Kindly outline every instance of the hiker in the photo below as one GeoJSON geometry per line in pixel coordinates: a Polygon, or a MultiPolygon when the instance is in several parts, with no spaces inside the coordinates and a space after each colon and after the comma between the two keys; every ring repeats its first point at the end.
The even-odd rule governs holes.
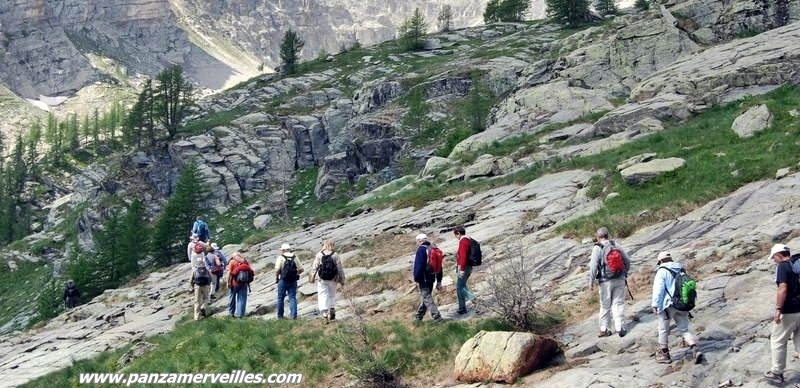
{"type": "Polygon", "coordinates": [[[658,327],[658,341],[660,349],[656,354],[655,361],[659,363],[671,363],[669,348],[670,320],[674,320],[677,330],[682,334],[684,342],[689,345],[695,363],[700,363],[702,359],[702,352],[698,349],[696,336],[689,329],[690,312],[676,309],[673,305],[672,298],[669,294],[675,289],[675,274],[681,272],[684,268],[682,264],[674,261],[669,252],[663,251],[657,254],[657,269],[653,281],[651,303],[653,313],[657,315],[658,327]]]}
{"type": "Polygon", "coordinates": [[[198,261],[204,262],[205,258],[206,252],[206,246],[203,242],[198,239],[192,243],[190,243],[191,249],[187,251],[189,258],[190,263],[194,264],[198,261]]]}
{"type": "Polygon", "coordinates": [[[469,265],[468,260],[470,245],[470,238],[466,234],[464,226],[456,226],[453,230],[455,236],[459,241],[456,256],[456,291],[458,303],[458,314],[467,314],[466,302],[475,300],[475,295],[467,288],[467,282],[472,272],[473,267],[469,265]]]}
{"type": "Polygon", "coordinates": [[[800,341],[800,300],[794,296],[798,294],[800,285],[798,281],[798,275],[793,272],[790,260],[790,248],[783,244],[776,244],[771,248],[770,258],[776,265],[776,272],[775,281],[777,285],[777,290],[771,335],[770,337],[772,366],[770,370],[765,373],[765,377],[773,383],[782,384],[784,380],[783,373],[786,367],[787,345],[790,338],[794,337],[795,350],[798,350],[798,341],[800,341]]]}
{"type": "Polygon", "coordinates": [[[326,322],[335,320],[336,289],[336,282],[343,286],[345,283],[345,275],[338,255],[335,251],[335,245],[333,239],[329,239],[324,241],[321,251],[316,254],[309,277],[309,282],[317,282],[318,304],[319,310],[326,322]]]}
{"type": "Polygon", "coordinates": [[[215,295],[219,289],[220,281],[224,273],[224,270],[227,264],[227,261],[215,242],[208,245],[208,251],[205,256],[205,264],[211,274],[213,287],[210,288],[210,299],[215,299],[215,295]]]}
{"type": "Polygon", "coordinates": [[[626,281],[630,263],[629,257],[625,251],[613,241],[609,239],[609,232],[606,227],[602,227],[597,230],[596,237],[597,241],[592,249],[590,263],[590,290],[594,290],[595,283],[599,283],[599,295],[600,307],[599,318],[600,332],[598,337],[606,337],[613,334],[610,328],[613,317],[614,328],[620,337],[624,337],[627,333],[624,323],[624,316],[626,281]]]}
{"type": "Polygon", "coordinates": [[[415,317],[417,321],[421,321],[424,317],[426,311],[430,311],[431,318],[438,322],[442,320],[441,316],[431,294],[437,275],[428,268],[428,261],[429,251],[431,244],[425,234],[418,234],[416,237],[417,246],[413,266],[413,280],[417,283],[420,294],[420,303],[415,317]]]}
{"type": "Polygon", "coordinates": [[[65,308],[66,309],[74,308],[79,304],[80,300],[80,292],[73,280],[69,279],[65,286],[63,297],[65,308]]]}
{"type": "Polygon", "coordinates": [[[187,245],[187,260],[191,263],[193,262],[192,257],[195,245],[196,245],[199,240],[197,235],[193,233],[192,233],[189,238],[189,242],[187,245]]]}
{"type": "Polygon", "coordinates": [[[195,221],[192,227],[191,233],[198,235],[199,240],[205,243],[209,241],[210,235],[208,224],[199,216],[197,216],[195,221]]]}
{"type": "Polygon", "coordinates": [[[211,276],[207,268],[203,259],[198,258],[191,264],[190,285],[191,292],[194,294],[194,320],[198,320],[202,317],[207,317],[207,309],[209,302],[209,291],[211,287],[211,276]]]}
{"type": "Polygon", "coordinates": [[[277,319],[284,319],[284,300],[288,295],[290,314],[291,319],[297,319],[297,301],[296,297],[297,289],[297,283],[299,279],[299,275],[303,272],[303,268],[299,264],[290,244],[285,243],[280,246],[281,254],[277,257],[275,265],[275,270],[277,289],[277,319]]]}
{"type": "Polygon", "coordinates": [[[253,280],[255,274],[248,262],[239,251],[233,254],[227,266],[228,278],[227,280],[229,288],[229,303],[228,308],[231,317],[238,318],[243,318],[246,311],[246,306],[247,296],[249,289],[249,282],[253,280]],[[249,280],[239,275],[249,274],[249,280]]]}

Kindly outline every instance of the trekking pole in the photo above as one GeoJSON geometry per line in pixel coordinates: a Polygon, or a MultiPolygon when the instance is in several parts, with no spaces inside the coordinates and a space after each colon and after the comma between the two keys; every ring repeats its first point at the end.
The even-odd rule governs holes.
{"type": "Polygon", "coordinates": [[[628,285],[627,279],[625,279],[625,285],[628,292],[632,301],[634,300],[634,298],[628,285]]]}

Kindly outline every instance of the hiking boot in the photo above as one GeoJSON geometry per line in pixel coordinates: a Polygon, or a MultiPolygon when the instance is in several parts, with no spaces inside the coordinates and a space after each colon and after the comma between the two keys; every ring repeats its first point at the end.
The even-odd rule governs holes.
{"type": "Polygon", "coordinates": [[[332,321],[336,319],[335,312],[335,308],[330,308],[329,311],[329,319],[332,321]]]}
{"type": "Polygon", "coordinates": [[[433,318],[434,323],[435,322],[438,323],[443,321],[442,317],[439,315],[433,318]]]}
{"type": "Polygon", "coordinates": [[[693,359],[695,364],[701,364],[703,360],[704,355],[703,354],[696,346],[691,346],[692,352],[692,357],[693,359]]]}
{"type": "Polygon", "coordinates": [[[656,363],[662,363],[666,364],[671,363],[672,360],[668,351],[659,350],[656,354],[655,359],[656,363]]]}
{"type": "Polygon", "coordinates": [[[613,333],[609,330],[607,329],[603,329],[598,335],[599,338],[611,336],[612,334],[613,333]]]}
{"type": "Polygon", "coordinates": [[[784,378],[783,373],[778,373],[771,370],[766,372],[765,371],[764,377],[770,382],[777,384],[781,384],[784,382],[784,378]]]}
{"type": "Polygon", "coordinates": [[[618,336],[620,337],[624,337],[627,333],[626,329],[622,328],[624,329],[622,329],[618,332],[618,336]]]}
{"type": "Polygon", "coordinates": [[[464,307],[464,309],[459,309],[457,310],[457,314],[462,315],[467,313],[467,311],[464,307]]]}
{"type": "Polygon", "coordinates": [[[205,308],[201,308],[200,311],[200,316],[204,318],[207,317],[206,309],[205,308]]]}

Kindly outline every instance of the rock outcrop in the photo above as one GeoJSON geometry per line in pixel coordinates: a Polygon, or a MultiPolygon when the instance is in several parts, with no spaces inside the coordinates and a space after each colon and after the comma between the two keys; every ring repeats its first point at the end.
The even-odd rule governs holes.
{"type": "Polygon", "coordinates": [[[549,361],[559,348],[555,340],[531,333],[509,332],[493,332],[481,331],[463,345],[455,358],[454,377],[459,381],[470,383],[490,381],[512,384],[516,382],[518,378],[531,372],[549,361]]]}

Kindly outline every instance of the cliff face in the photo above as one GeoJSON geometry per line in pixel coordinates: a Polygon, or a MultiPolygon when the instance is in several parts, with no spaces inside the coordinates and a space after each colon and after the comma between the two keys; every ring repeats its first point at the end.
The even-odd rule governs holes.
{"type": "Polygon", "coordinates": [[[348,46],[357,41],[363,44],[372,44],[394,38],[399,25],[413,13],[415,8],[419,8],[434,31],[436,19],[442,6],[447,3],[452,7],[454,28],[473,26],[481,23],[486,0],[427,1],[417,0],[406,1],[308,0],[282,0],[266,2],[247,1],[229,2],[211,2],[199,0],[170,0],[174,8],[183,10],[188,26],[207,35],[217,34],[242,47],[245,51],[256,54],[266,65],[273,66],[279,63],[278,48],[284,32],[290,28],[300,33],[307,43],[302,53],[306,59],[314,58],[320,51],[335,53],[343,46],[348,46]]]}
{"type": "MultiPolygon", "coordinates": [[[[279,64],[278,47],[284,32],[290,28],[299,32],[307,43],[301,55],[311,59],[321,51],[332,53],[357,41],[363,44],[371,44],[394,37],[398,25],[408,18],[416,7],[420,7],[433,28],[438,13],[444,1],[416,1],[400,2],[339,0],[258,2],[250,0],[219,2],[192,0],[129,0],[122,2],[96,2],[84,0],[14,0],[0,3],[0,81],[16,94],[26,98],[38,99],[42,96],[68,96],[92,83],[111,79],[123,84],[137,74],[153,76],[169,64],[179,64],[201,88],[220,89],[257,74],[262,63],[267,70],[279,64]],[[124,70],[122,74],[108,72],[91,59],[94,54],[124,70]]],[[[460,0],[452,2],[455,28],[481,23],[485,0],[460,0]]]]}
{"type": "Polygon", "coordinates": [[[186,33],[176,26],[176,20],[167,2],[159,0],[134,0],[123,2],[45,1],[28,1],[4,2],[0,7],[0,19],[4,53],[0,70],[0,80],[16,93],[27,98],[37,98],[41,96],[70,95],[88,84],[111,77],[93,65],[89,58],[90,53],[102,56],[124,65],[127,74],[155,74],[168,63],[193,64],[187,72],[195,73],[211,66],[223,69],[228,66],[210,56],[190,42],[186,33]]]}

